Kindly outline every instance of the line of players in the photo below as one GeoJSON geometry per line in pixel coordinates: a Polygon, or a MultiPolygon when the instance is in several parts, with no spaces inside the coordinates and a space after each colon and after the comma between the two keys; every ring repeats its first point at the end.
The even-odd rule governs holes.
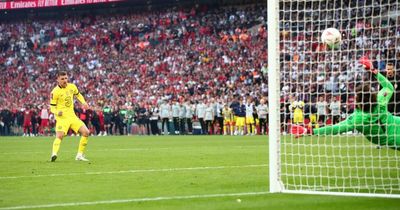
{"type": "Polygon", "coordinates": [[[319,126],[327,124],[335,124],[339,122],[342,117],[342,106],[337,96],[332,96],[330,104],[326,101],[324,96],[320,96],[317,102],[310,104],[305,104],[303,100],[301,100],[296,96],[290,98],[290,102],[289,109],[291,113],[291,122],[295,124],[308,124],[314,128],[319,128],[319,126]],[[307,113],[307,118],[305,118],[305,113],[307,113]]]}
{"type": "Polygon", "coordinates": [[[161,130],[165,134],[172,133],[177,134],[194,133],[193,128],[193,119],[197,120],[200,124],[201,130],[199,134],[218,134],[214,130],[214,128],[219,128],[219,134],[230,135],[246,135],[267,134],[268,132],[267,126],[268,120],[268,106],[265,98],[260,99],[260,101],[256,101],[251,97],[246,100],[242,100],[240,97],[229,103],[224,103],[221,101],[215,101],[214,99],[199,101],[195,104],[190,103],[168,102],[164,101],[159,107],[160,117],[162,123],[161,130]],[[173,133],[167,124],[171,119],[175,128],[173,133]],[[165,128],[167,127],[168,133],[166,132],[165,128]]]}
{"type": "MultiPolygon", "coordinates": [[[[268,134],[268,106],[264,97],[259,101],[248,98],[245,102],[239,98],[229,103],[224,103],[219,101],[209,100],[200,101],[196,104],[189,103],[169,102],[164,102],[158,107],[159,113],[153,113],[149,117],[155,119],[159,118],[162,123],[161,131],[168,131],[163,134],[183,134],[187,133],[191,134],[193,131],[193,119],[197,119],[201,127],[201,134],[215,134],[219,132],[214,132],[214,127],[220,128],[219,133],[226,135],[241,135],[268,134]],[[168,125],[169,121],[173,122],[174,127],[173,131],[168,125]]],[[[304,102],[295,96],[289,100],[290,119],[292,123],[299,124],[310,123],[310,125],[316,128],[325,123],[332,124],[338,123],[341,118],[341,104],[337,97],[332,97],[331,103],[327,103],[322,95],[317,102],[307,107],[304,102]],[[305,113],[309,114],[305,121],[305,113]]],[[[24,131],[24,136],[32,135],[32,123],[30,119],[32,118],[32,112],[27,109],[24,112],[24,121],[23,125],[24,131]]],[[[45,128],[43,132],[48,133],[49,114],[47,109],[42,109],[40,114],[42,119],[39,127],[45,128]]]]}
{"type": "MultiPolygon", "coordinates": [[[[196,103],[190,102],[172,102],[172,100],[164,100],[158,107],[154,106],[150,108],[140,107],[145,111],[139,111],[136,117],[134,122],[140,126],[147,118],[150,122],[151,127],[158,127],[157,123],[161,121],[161,131],[157,128],[155,133],[166,134],[213,134],[236,135],[243,135],[268,134],[268,107],[267,100],[263,98],[259,100],[251,98],[245,99],[238,97],[237,99],[226,103],[221,100],[210,99],[197,101],[196,103]],[[192,124],[197,121],[200,126],[200,132],[195,133],[192,124]]],[[[46,108],[41,109],[38,115],[39,109],[35,113],[32,109],[26,108],[23,112],[23,136],[32,136],[36,133],[41,133],[42,135],[49,134],[49,123],[54,121],[54,116],[51,115],[46,108]],[[38,125],[35,121],[30,119],[37,119],[38,125]]],[[[84,121],[90,129],[94,126],[80,117],[78,112],[78,117],[84,121]]],[[[105,119],[109,113],[103,110],[105,119]]],[[[106,126],[110,124],[110,122],[106,122],[106,126]]]]}

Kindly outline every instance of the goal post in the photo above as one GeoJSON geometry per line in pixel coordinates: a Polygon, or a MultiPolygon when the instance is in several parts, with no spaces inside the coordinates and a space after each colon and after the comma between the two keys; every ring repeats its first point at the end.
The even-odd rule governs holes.
{"type": "MultiPolygon", "coordinates": [[[[367,93],[379,92],[380,87],[377,81],[357,62],[361,56],[368,56],[382,75],[385,73],[385,65],[392,62],[399,72],[400,38],[400,0],[378,0],[362,1],[340,0],[267,0],[268,52],[268,92],[269,114],[269,174],[270,192],[356,196],[400,198],[400,150],[391,149],[392,145],[378,143],[389,135],[386,129],[375,137],[367,137],[361,132],[354,129],[339,133],[327,133],[323,135],[308,135],[298,138],[290,134],[291,128],[298,125],[310,128],[323,128],[346,120],[356,112],[356,95],[361,91],[364,95],[365,89],[357,90],[360,85],[370,84],[371,89],[367,93]],[[321,33],[327,28],[336,28],[342,33],[342,42],[340,46],[328,46],[321,43],[321,33]],[[301,118],[296,118],[295,112],[302,113],[301,118]]],[[[370,130],[376,125],[372,124],[362,126],[370,130]]],[[[400,97],[394,100],[400,105],[400,97]]],[[[378,102],[362,103],[374,105],[378,102]]],[[[394,138],[400,141],[400,135],[394,138]]],[[[387,79],[392,82],[397,79],[387,79]]]]}
{"type": "Polygon", "coordinates": [[[267,21],[268,31],[268,80],[269,88],[268,86],[269,116],[269,162],[270,192],[280,192],[283,190],[280,182],[280,135],[281,135],[280,128],[280,90],[279,61],[280,57],[279,52],[279,0],[269,0],[267,5],[268,11],[267,21]]]}

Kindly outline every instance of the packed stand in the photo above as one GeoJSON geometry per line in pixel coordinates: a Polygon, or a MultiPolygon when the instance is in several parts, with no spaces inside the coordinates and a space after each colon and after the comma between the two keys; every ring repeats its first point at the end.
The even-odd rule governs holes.
{"type": "MultiPolygon", "coordinates": [[[[223,133],[222,108],[225,104],[233,110],[237,118],[239,111],[233,108],[231,103],[250,100],[256,108],[267,95],[267,53],[266,8],[259,5],[249,5],[244,7],[208,8],[204,6],[185,9],[169,9],[162,11],[77,17],[67,17],[63,19],[26,21],[0,24],[0,75],[3,79],[0,85],[1,135],[37,133],[45,134],[54,124],[54,118],[51,113],[45,114],[43,110],[48,108],[50,92],[55,85],[55,73],[59,70],[67,70],[72,82],[76,84],[91,106],[92,110],[82,110],[77,106],[77,115],[91,127],[95,134],[161,134],[161,128],[170,134],[194,133],[191,126],[200,127],[201,133],[223,133]],[[160,110],[164,103],[177,103],[181,106],[193,105],[192,115],[179,116],[171,110],[167,117],[154,115],[152,108],[160,110]],[[213,119],[201,119],[204,113],[198,113],[200,103],[209,103],[214,107],[213,119]],[[158,131],[150,122],[158,124],[158,131]],[[179,123],[185,121],[184,127],[179,123]],[[44,118],[45,124],[40,126],[44,118]]],[[[294,109],[291,105],[296,97],[306,103],[302,110],[310,120],[311,112],[316,109],[318,94],[323,93],[323,101],[334,100],[332,96],[341,95],[340,116],[350,112],[353,106],[351,94],[344,94],[352,91],[354,86],[351,82],[354,74],[348,69],[354,67],[344,60],[356,60],[357,54],[326,51],[318,43],[318,35],[310,36],[306,34],[289,32],[289,28],[284,28],[281,33],[282,81],[282,122],[292,121],[294,109]],[[339,63],[325,62],[331,56],[337,56],[339,63]]],[[[383,48],[382,62],[387,62],[390,54],[391,61],[398,69],[399,48],[395,48],[400,31],[398,26],[390,22],[386,30],[371,29],[369,33],[365,26],[371,25],[370,20],[363,19],[364,26],[359,33],[378,41],[377,45],[383,48]]],[[[356,22],[348,22],[339,27],[343,33],[344,42],[341,49],[351,49],[366,43],[350,33],[356,22]]],[[[249,123],[247,127],[260,133],[265,133],[266,129],[261,129],[257,114],[258,110],[254,108],[254,123],[249,123]]],[[[228,133],[244,134],[244,129],[232,124],[234,129],[228,133]]],[[[319,115],[331,115],[331,110],[327,109],[319,115]]],[[[371,56],[382,52],[372,51],[371,56]]],[[[296,16],[289,14],[289,19],[296,16]]]]}

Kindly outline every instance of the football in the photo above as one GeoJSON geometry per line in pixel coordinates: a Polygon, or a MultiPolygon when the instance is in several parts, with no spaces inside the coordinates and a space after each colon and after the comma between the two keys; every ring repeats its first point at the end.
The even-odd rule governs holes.
{"type": "Polygon", "coordinates": [[[322,42],[330,46],[334,46],[340,44],[341,42],[341,34],[339,30],[335,28],[327,28],[322,32],[321,39],[322,42]]]}

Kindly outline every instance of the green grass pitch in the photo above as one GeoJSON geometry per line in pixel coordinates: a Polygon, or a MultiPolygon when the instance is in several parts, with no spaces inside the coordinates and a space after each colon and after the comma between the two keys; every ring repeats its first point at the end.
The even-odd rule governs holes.
{"type": "MultiPolygon", "coordinates": [[[[268,138],[263,136],[131,136],[121,137],[90,137],[87,149],[87,157],[91,162],[78,162],[74,160],[79,141],[79,137],[66,137],[62,143],[57,161],[53,163],[49,162],[53,137],[26,138],[18,137],[0,137],[0,209],[152,209],[165,209],[169,210],[186,209],[294,209],[298,210],[321,209],[353,209],[383,209],[387,210],[400,208],[399,199],[289,194],[268,194],[269,187],[268,152],[268,138]]],[[[391,150],[390,154],[398,155],[399,153],[391,150]]],[[[302,161],[315,161],[306,157],[302,161]]],[[[312,150],[313,146],[305,148],[312,150]]]]}

